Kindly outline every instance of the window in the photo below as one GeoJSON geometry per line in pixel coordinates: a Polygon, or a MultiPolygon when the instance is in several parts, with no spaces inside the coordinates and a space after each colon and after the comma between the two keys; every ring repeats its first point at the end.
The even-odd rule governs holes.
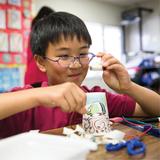
{"type": "Polygon", "coordinates": [[[102,24],[90,22],[86,22],[86,25],[91,36],[92,40],[92,45],[90,49],[91,52],[96,53],[100,51],[104,51],[111,54],[118,59],[121,60],[122,54],[122,35],[121,28],[118,26],[110,26],[112,25],[103,26],[102,24]]]}
{"type": "Polygon", "coordinates": [[[111,54],[119,60],[122,60],[122,39],[121,28],[117,26],[105,26],[104,29],[104,51],[111,54]]]}
{"type": "Polygon", "coordinates": [[[86,25],[91,36],[92,40],[92,44],[90,48],[90,52],[93,52],[95,54],[100,51],[101,51],[105,50],[103,48],[103,26],[101,24],[97,23],[86,22],[86,25]]]}

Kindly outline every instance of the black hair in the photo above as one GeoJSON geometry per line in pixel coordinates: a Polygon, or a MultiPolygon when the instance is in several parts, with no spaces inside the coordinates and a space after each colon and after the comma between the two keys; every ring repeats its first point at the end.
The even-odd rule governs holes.
{"type": "Polygon", "coordinates": [[[31,28],[33,28],[33,27],[38,20],[40,20],[40,19],[45,17],[54,12],[54,10],[49,7],[45,6],[43,6],[38,12],[34,19],[33,19],[31,24],[31,28]]]}
{"type": "Polygon", "coordinates": [[[75,35],[79,41],[84,40],[90,46],[92,42],[91,39],[90,35],[83,21],[78,17],[72,14],[65,12],[55,12],[44,18],[38,21],[34,26],[31,33],[31,38],[30,40],[32,53],[35,54],[42,56],[45,56],[46,51],[50,42],[52,44],[60,42],[62,36],[66,39],[71,37],[72,39],[75,35]]]}

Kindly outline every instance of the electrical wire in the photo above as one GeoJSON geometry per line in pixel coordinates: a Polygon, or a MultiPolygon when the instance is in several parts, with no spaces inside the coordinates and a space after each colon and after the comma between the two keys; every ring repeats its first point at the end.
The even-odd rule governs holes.
{"type": "MultiPolygon", "coordinates": [[[[149,126],[151,127],[148,128],[143,132],[139,135],[137,136],[140,138],[141,138],[147,134],[147,132],[149,132],[152,128],[153,126],[150,124],[149,126]]],[[[134,123],[127,120],[126,118],[122,116],[123,121],[124,121],[129,124],[135,126],[141,126],[142,127],[146,125],[138,124],[134,123]]]]}

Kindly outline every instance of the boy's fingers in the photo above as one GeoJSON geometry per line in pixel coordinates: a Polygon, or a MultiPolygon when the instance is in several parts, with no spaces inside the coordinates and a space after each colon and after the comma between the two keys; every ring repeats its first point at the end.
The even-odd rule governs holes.
{"type": "Polygon", "coordinates": [[[77,92],[77,94],[75,94],[75,89],[74,92],[71,94],[74,96],[76,103],[76,108],[75,108],[77,111],[81,109],[83,105],[84,107],[86,99],[84,92],[78,89],[77,92]]]}
{"type": "Polygon", "coordinates": [[[86,107],[85,106],[83,107],[78,111],[80,114],[84,114],[87,113],[86,107]]]}
{"type": "Polygon", "coordinates": [[[77,106],[77,103],[72,93],[73,92],[68,92],[65,96],[65,98],[68,104],[70,112],[73,111],[74,111],[74,107],[77,106]]]}

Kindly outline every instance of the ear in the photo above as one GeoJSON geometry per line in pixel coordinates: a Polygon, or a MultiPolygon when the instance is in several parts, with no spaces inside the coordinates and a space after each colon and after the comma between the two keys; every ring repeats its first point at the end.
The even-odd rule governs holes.
{"type": "Polygon", "coordinates": [[[45,72],[46,72],[45,63],[44,59],[40,56],[38,55],[34,55],[34,57],[36,64],[40,71],[45,72]]]}

